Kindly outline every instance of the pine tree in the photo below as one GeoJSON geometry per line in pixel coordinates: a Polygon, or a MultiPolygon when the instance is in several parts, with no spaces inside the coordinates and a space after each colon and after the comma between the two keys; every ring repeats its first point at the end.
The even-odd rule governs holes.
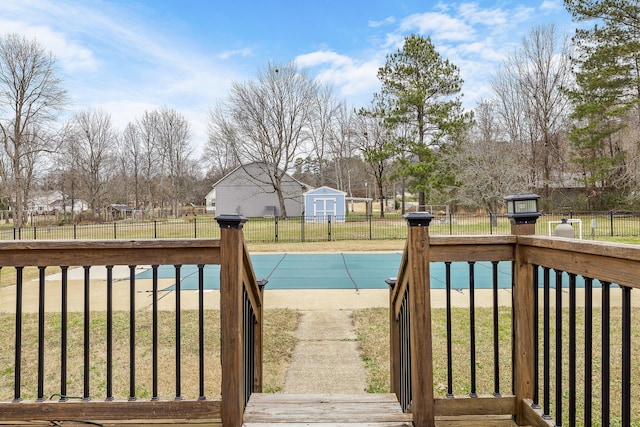
{"type": "Polygon", "coordinates": [[[569,92],[575,106],[572,117],[577,121],[569,135],[576,154],[573,160],[584,170],[581,182],[585,187],[588,199],[598,199],[603,193],[624,192],[629,189],[631,183],[626,180],[626,155],[621,132],[629,125],[636,126],[640,125],[640,5],[638,1],[620,0],[565,0],[565,5],[576,21],[594,24],[590,27],[582,27],[577,30],[574,39],[577,54],[572,58],[576,80],[576,88],[569,92]]]}
{"type": "Polygon", "coordinates": [[[471,115],[463,112],[460,93],[463,82],[456,66],[440,56],[430,39],[415,35],[405,37],[404,46],[395,53],[388,55],[385,65],[378,70],[378,78],[382,84],[381,92],[375,95],[375,100],[383,113],[386,123],[392,127],[396,125],[411,125],[414,130],[414,136],[404,148],[408,153],[403,159],[400,169],[401,174],[413,180],[410,184],[410,188],[420,193],[419,204],[423,208],[432,189],[441,189],[446,183],[452,182],[453,177],[442,162],[443,155],[461,136],[471,121],[471,115]]]}

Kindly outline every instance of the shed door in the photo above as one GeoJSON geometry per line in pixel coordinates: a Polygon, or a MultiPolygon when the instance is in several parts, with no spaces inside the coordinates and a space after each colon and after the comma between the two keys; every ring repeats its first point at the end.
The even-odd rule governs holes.
{"type": "Polygon", "coordinates": [[[336,216],[336,198],[335,197],[331,198],[314,198],[314,216],[319,217],[336,216]]]}

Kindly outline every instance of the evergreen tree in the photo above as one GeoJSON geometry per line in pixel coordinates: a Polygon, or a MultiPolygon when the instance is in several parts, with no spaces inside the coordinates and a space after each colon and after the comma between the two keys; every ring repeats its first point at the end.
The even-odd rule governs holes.
{"type": "Polygon", "coordinates": [[[598,199],[604,192],[627,191],[631,185],[626,178],[626,152],[622,132],[629,125],[637,127],[640,123],[640,5],[638,1],[620,0],[565,0],[565,5],[576,21],[592,23],[591,27],[578,28],[574,37],[577,53],[573,59],[577,87],[569,92],[575,106],[572,117],[577,121],[569,135],[575,151],[574,161],[583,169],[581,183],[585,186],[587,200],[598,199]]]}
{"type": "Polygon", "coordinates": [[[399,125],[409,125],[414,129],[413,136],[403,148],[409,153],[401,158],[400,173],[413,180],[409,183],[411,189],[419,192],[419,206],[423,209],[427,199],[433,190],[441,189],[444,185],[453,181],[453,176],[441,159],[460,137],[471,122],[471,115],[463,112],[461,101],[461,87],[463,82],[455,65],[440,56],[429,38],[416,35],[411,35],[405,38],[403,47],[396,52],[387,56],[386,64],[378,70],[378,77],[382,85],[381,92],[375,95],[375,100],[387,124],[392,127],[399,125]]]}

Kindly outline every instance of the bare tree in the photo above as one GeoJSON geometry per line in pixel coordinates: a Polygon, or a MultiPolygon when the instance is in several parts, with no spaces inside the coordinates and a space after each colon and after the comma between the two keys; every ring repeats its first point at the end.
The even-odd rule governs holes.
{"type": "Polygon", "coordinates": [[[523,138],[519,142],[522,147],[528,146],[530,172],[532,184],[544,188],[545,196],[549,197],[549,185],[556,173],[560,172],[564,161],[563,144],[566,131],[569,101],[564,91],[571,83],[571,72],[569,58],[569,47],[567,39],[559,37],[554,24],[533,28],[523,40],[522,46],[505,61],[503,68],[492,82],[494,90],[501,100],[502,109],[500,115],[504,118],[512,137],[523,138]]]}
{"type": "Polygon", "coordinates": [[[0,173],[4,186],[9,193],[9,204],[14,213],[14,226],[19,227],[25,223],[24,210],[31,188],[36,164],[46,151],[55,151],[56,139],[52,135],[48,126],[53,123],[67,101],[67,95],[62,86],[62,82],[55,74],[55,61],[51,54],[47,54],[38,43],[14,34],[0,38],[0,141],[2,150],[0,154],[0,173]]]}
{"type": "Polygon", "coordinates": [[[175,110],[165,107],[161,107],[157,112],[158,116],[157,127],[157,141],[160,152],[160,162],[161,170],[166,176],[168,183],[168,194],[174,215],[177,216],[179,205],[184,201],[183,194],[186,189],[187,180],[190,170],[190,158],[193,153],[193,148],[191,142],[191,133],[188,120],[182,115],[175,110]]]}
{"type": "Polygon", "coordinates": [[[524,154],[519,150],[514,150],[507,137],[509,133],[502,125],[496,114],[496,102],[486,101],[480,101],[474,111],[475,123],[469,132],[469,136],[454,158],[455,163],[465,166],[457,172],[457,177],[461,185],[457,194],[457,200],[465,206],[482,207],[487,209],[491,212],[496,212],[503,203],[504,195],[526,191],[530,188],[528,170],[522,167],[524,154]]]}
{"type": "Polygon", "coordinates": [[[159,115],[157,111],[151,112],[145,111],[142,118],[136,121],[136,125],[138,129],[137,135],[140,140],[140,159],[141,163],[140,165],[142,184],[144,193],[141,197],[148,210],[154,209],[158,201],[160,192],[162,171],[159,167],[161,156],[160,157],[158,130],[159,115]]]}
{"type": "Polygon", "coordinates": [[[132,181],[133,191],[133,198],[136,209],[140,207],[141,203],[142,183],[141,177],[143,156],[141,144],[141,139],[139,130],[134,123],[128,123],[123,132],[120,141],[120,147],[119,156],[123,171],[123,176],[132,181]]]}
{"type": "MultiPolygon", "coordinates": [[[[230,146],[240,163],[260,162],[266,164],[266,179],[258,177],[253,178],[273,187],[279,201],[281,217],[286,218],[287,214],[282,187],[282,181],[288,169],[292,168],[305,143],[309,140],[309,123],[313,106],[317,98],[318,84],[311,79],[305,70],[299,70],[293,63],[283,64],[269,63],[266,68],[259,70],[255,79],[244,83],[233,82],[227,101],[221,106],[224,114],[211,116],[212,123],[209,129],[229,131],[230,146]],[[226,123],[218,121],[223,117],[226,123]]],[[[226,136],[219,134],[218,139],[226,136]]]]}
{"type": "Polygon", "coordinates": [[[354,111],[347,108],[344,102],[339,104],[335,110],[331,137],[328,142],[329,144],[329,155],[333,158],[336,187],[353,197],[352,184],[352,159],[356,156],[355,129],[356,115],[354,111]]]}
{"type": "Polygon", "coordinates": [[[229,120],[224,111],[222,106],[218,105],[210,110],[209,114],[208,129],[208,139],[204,149],[204,164],[209,164],[209,175],[213,177],[216,181],[221,178],[229,172],[239,166],[239,161],[235,154],[234,146],[237,144],[236,137],[236,133],[233,125],[229,120]]]}
{"type": "Polygon", "coordinates": [[[66,127],[65,132],[64,156],[71,161],[72,169],[78,176],[81,195],[86,198],[94,216],[102,208],[109,182],[114,170],[115,152],[117,145],[117,135],[112,126],[110,114],[100,110],[92,111],[85,110],[75,114],[70,120],[66,127]]]}
{"type": "Polygon", "coordinates": [[[363,109],[358,116],[356,128],[356,140],[365,162],[369,165],[375,181],[377,191],[379,195],[380,213],[380,217],[384,218],[384,186],[393,157],[397,154],[399,150],[392,137],[390,129],[385,123],[384,118],[379,114],[363,109]]]}
{"type": "Polygon", "coordinates": [[[333,129],[336,124],[336,114],[340,106],[330,85],[320,85],[318,91],[311,113],[309,125],[309,129],[311,148],[311,155],[309,159],[314,165],[316,180],[315,184],[318,186],[326,185],[326,169],[329,163],[329,153],[331,140],[335,132],[333,129]]]}

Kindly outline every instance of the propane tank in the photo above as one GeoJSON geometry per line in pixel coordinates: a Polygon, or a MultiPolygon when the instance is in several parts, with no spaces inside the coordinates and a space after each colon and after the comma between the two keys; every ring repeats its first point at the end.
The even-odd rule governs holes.
{"type": "Polygon", "coordinates": [[[573,228],[567,221],[567,219],[562,218],[561,223],[556,226],[554,232],[555,236],[560,237],[570,238],[574,238],[575,237],[575,233],[573,228]]]}

